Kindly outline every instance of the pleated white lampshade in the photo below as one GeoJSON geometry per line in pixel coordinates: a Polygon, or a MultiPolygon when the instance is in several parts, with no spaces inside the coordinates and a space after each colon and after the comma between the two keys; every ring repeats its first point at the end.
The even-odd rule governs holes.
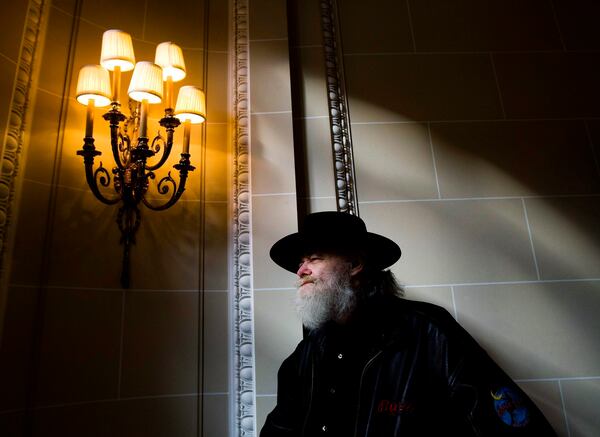
{"type": "Polygon", "coordinates": [[[135,64],[135,59],[131,36],[127,33],[121,30],[112,29],[104,32],[103,37],[101,55],[101,65],[110,71],[114,71],[115,67],[119,66],[122,71],[129,71],[133,69],[135,64]]]}
{"type": "Polygon", "coordinates": [[[90,100],[94,100],[94,105],[98,107],[106,106],[111,103],[111,95],[109,74],[106,69],[99,65],[87,65],[82,67],[79,73],[76,91],[76,97],[78,102],[84,105],[88,104],[90,100]]]}
{"type": "Polygon", "coordinates": [[[146,61],[136,63],[128,90],[128,96],[137,101],[147,100],[151,104],[161,103],[163,90],[162,73],[162,68],[154,63],[146,61]]]}
{"type": "Polygon", "coordinates": [[[196,124],[204,122],[206,118],[206,101],[204,92],[200,88],[193,86],[184,86],[180,88],[175,109],[175,116],[183,122],[184,121],[189,120],[192,124],[196,124]]]}

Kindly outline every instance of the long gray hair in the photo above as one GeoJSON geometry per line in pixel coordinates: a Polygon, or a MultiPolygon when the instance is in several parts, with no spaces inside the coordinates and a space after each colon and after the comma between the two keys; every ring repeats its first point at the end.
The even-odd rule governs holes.
{"type": "Polygon", "coordinates": [[[387,296],[404,297],[404,290],[397,280],[394,274],[389,270],[378,271],[372,270],[367,267],[367,268],[358,274],[357,277],[358,284],[362,297],[367,298],[378,296],[382,297],[387,296]]]}

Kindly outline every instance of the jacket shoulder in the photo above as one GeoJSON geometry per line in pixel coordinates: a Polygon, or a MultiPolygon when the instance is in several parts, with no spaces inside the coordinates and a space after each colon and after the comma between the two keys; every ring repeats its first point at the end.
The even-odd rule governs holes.
{"type": "Polygon", "coordinates": [[[418,318],[435,325],[444,326],[454,325],[457,323],[453,317],[445,308],[431,303],[401,298],[397,304],[406,315],[418,318]]]}
{"type": "Polygon", "coordinates": [[[443,319],[450,317],[452,317],[448,311],[444,308],[435,304],[422,301],[410,300],[403,298],[402,301],[402,305],[406,306],[410,310],[425,317],[436,319],[438,318],[443,319]]]}
{"type": "Polygon", "coordinates": [[[473,345],[477,344],[473,338],[455,319],[448,310],[440,306],[430,303],[399,298],[393,305],[394,309],[390,305],[390,310],[397,314],[391,317],[399,321],[398,314],[402,314],[402,320],[401,324],[415,332],[421,332],[430,336],[432,335],[436,336],[441,335],[449,340],[461,343],[467,343],[473,345]]]}

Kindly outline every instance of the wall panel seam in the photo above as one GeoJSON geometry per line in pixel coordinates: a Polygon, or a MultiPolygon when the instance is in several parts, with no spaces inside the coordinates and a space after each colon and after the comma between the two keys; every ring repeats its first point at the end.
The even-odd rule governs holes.
{"type": "MultiPolygon", "coordinates": [[[[137,396],[114,398],[99,399],[87,401],[72,402],[48,405],[37,406],[32,409],[35,411],[73,407],[85,405],[101,404],[113,402],[121,403],[139,400],[154,400],[165,399],[182,398],[204,396],[229,396],[230,392],[204,392],[200,393],[167,394],[161,395],[137,396]]],[[[0,411],[0,415],[4,414],[22,412],[27,411],[24,409],[12,409],[0,411]]]]}
{"type": "Polygon", "coordinates": [[[290,47],[293,49],[306,49],[319,48],[323,48],[323,45],[321,44],[308,44],[306,45],[291,45],[290,47]]]}
{"type": "Polygon", "coordinates": [[[292,111],[290,110],[286,110],[282,111],[276,111],[256,112],[252,112],[248,115],[253,116],[260,116],[269,115],[288,114],[292,114],[292,111]]]}
{"type": "Polygon", "coordinates": [[[565,423],[565,425],[567,433],[567,437],[571,437],[571,435],[568,417],[564,396],[562,385],[561,381],[558,381],[559,393],[560,394],[561,406],[565,423]]]}
{"type": "Polygon", "coordinates": [[[567,51],[567,49],[563,35],[562,29],[560,23],[557,12],[556,7],[553,0],[547,0],[551,7],[554,21],[559,38],[560,41],[563,49],[563,51],[567,51]]]}
{"type": "Polygon", "coordinates": [[[485,50],[481,51],[475,50],[467,50],[459,51],[455,50],[443,51],[422,51],[414,52],[410,51],[386,52],[348,52],[344,53],[343,57],[364,56],[406,56],[411,55],[418,56],[422,55],[427,56],[460,55],[480,55],[485,56],[490,54],[511,55],[524,55],[547,54],[596,54],[600,53],[600,50],[595,49],[557,50],[547,49],[549,50],[485,50]]]}
{"type": "Polygon", "coordinates": [[[425,202],[449,202],[472,201],[486,201],[509,200],[536,199],[549,199],[572,198],[591,198],[600,197],[600,194],[592,193],[584,193],[582,194],[558,194],[536,195],[512,196],[500,196],[478,197],[463,197],[441,198],[427,198],[405,199],[368,200],[363,200],[358,203],[362,204],[400,203],[425,202]]]}
{"type": "Polygon", "coordinates": [[[454,286],[451,286],[450,289],[451,293],[452,303],[454,313],[454,317],[456,321],[459,321],[458,316],[458,312],[456,303],[454,286]]]}
{"type": "MultiPolygon", "coordinates": [[[[115,292],[119,292],[123,290],[122,288],[94,287],[89,287],[66,285],[47,285],[45,288],[50,291],[53,290],[76,291],[96,291],[115,292]]],[[[197,293],[201,291],[197,289],[139,289],[131,288],[126,291],[132,293],[142,293],[146,292],[151,293],[157,293],[161,292],[168,293],[197,293]]],[[[16,288],[37,288],[39,284],[29,284],[11,283],[10,286],[16,288]]],[[[201,290],[204,291],[221,291],[221,290],[201,290]]],[[[229,290],[222,290],[227,291],[229,290]]]]}
{"type": "MultiPolygon", "coordinates": [[[[600,158],[594,146],[595,145],[592,136],[589,125],[588,120],[584,120],[584,124],[588,141],[589,146],[593,157],[597,173],[597,176],[600,177],[600,158]]],[[[600,150],[600,148],[597,149],[600,150]]]]}
{"type": "Polygon", "coordinates": [[[417,53],[417,48],[415,35],[413,22],[412,18],[412,14],[410,6],[410,0],[405,0],[405,2],[407,10],[408,21],[413,49],[413,52],[417,53]]]}
{"type": "Polygon", "coordinates": [[[282,192],[280,193],[254,193],[253,192],[252,197],[263,197],[282,196],[296,196],[296,193],[294,192],[282,192]]]}
{"type": "Polygon", "coordinates": [[[516,285],[539,284],[566,283],[590,282],[592,283],[599,282],[600,278],[565,278],[563,279],[551,279],[529,280],[505,281],[476,282],[458,283],[448,283],[426,284],[404,284],[404,288],[424,288],[447,287],[451,286],[454,287],[488,286],[505,285],[516,285]]]}
{"type": "Polygon", "coordinates": [[[491,64],[493,74],[499,101],[503,117],[505,119],[507,118],[502,91],[500,84],[494,59],[493,53],[489,53],[490,64],[491,64]]]}
{"type": "Polygon", "coordinates": [[[439,180],[437,166],[436,162],[436,158],[431,132],[431,127],[430,123],[427,123],[427,135],[430,148],[431,155],[436,185],[438,197],[440,199],[442,198],[439,180]]]}
{"type": "MultiPolygon", "coordinates": [[[[513,123],[536,122],[556,122],[579,121],[596,121],[600,120],[600,117],[572,117],[550,118],[536,117],[534,118],[500,118],[478,119],[433,119],[429,120],[425,119],[393,120],[388,120],[356,121],[351,121],[352,125],[387,124],[423,124],[427,123],[434,124],[486,123],[513,123]]],[[[316,118],[321,118],[324,116],[316,116],[316,118]]]]}
{"type": "Polygon", "coordinates": [[[539,264],[537,259],[534,241],[528,215],[525,199],[521,199],[522,201],[523,212],[526,225],[528,233],[529,241],[530,241],[531,253],[533,258],[537,279],[540,280],[541,278],[539,264]]]}
{"type": "Polygon", "coordinates": [[[6,60],[11,63],[16,67],[17,65],[17,61],[13,59],[1,52],[0,53],[0,57],[6,60]]]}
{"type": "Polygon", "coordinates": [[[534,378],[516,379],[515,382],[546,382],[569,381],[587,381],[600,380],[600,376],[581,376],[579,377],[565,377],[543,378],[534,378]]]}

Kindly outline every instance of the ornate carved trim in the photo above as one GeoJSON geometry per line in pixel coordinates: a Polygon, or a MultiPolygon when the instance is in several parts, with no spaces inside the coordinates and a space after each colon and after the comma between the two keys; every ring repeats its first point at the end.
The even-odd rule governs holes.
{"type": "MultiPolygon", "coordinates": [[[[25,19],[25,28],[15,76],[15,85],[9,111],[7,128],[1,153],[0,180],[0,277],[3,278],[2,284],[3,288],[7,285],[7,276],[9,272],[9,244],[11,227],[15,205],[15,195],[17,174],[22,166],[23,139],[25,130],[34,70],[34,63],[37,59],[38,54],[39,38],[45,4],[44,0],[30,0],[25,19]]],[[[2,320],[3,306],[0,301],[0,321],[2,320]]],[[[6,290],[0,290],[1,297],[6,290]]]]}
{"type": "Polygon", "coordinates": [[[233,0],[233,27],[234,49],[233,72],[234,83],[233,96],[234,129],[233,144],[233,259],[233,318],[232,322],[233,336],[233,409],[234,428],[232,435],[253,437],[256,433],[255,424],[255,394],[253,300],[253,292],[251,244],[251,199],[250,172],[249,91],[248,0],[233,0]]]}
{"type": "Polygon", "coordinates": [[[321,20],[324,52],[329,118],[334,161],[334,168],[337,210],[359,216],[355,179],[353,155],[353,149],[344,78],[341,44],[337,24],[337,5],[335,0],[320,0],[321,20]]]}

